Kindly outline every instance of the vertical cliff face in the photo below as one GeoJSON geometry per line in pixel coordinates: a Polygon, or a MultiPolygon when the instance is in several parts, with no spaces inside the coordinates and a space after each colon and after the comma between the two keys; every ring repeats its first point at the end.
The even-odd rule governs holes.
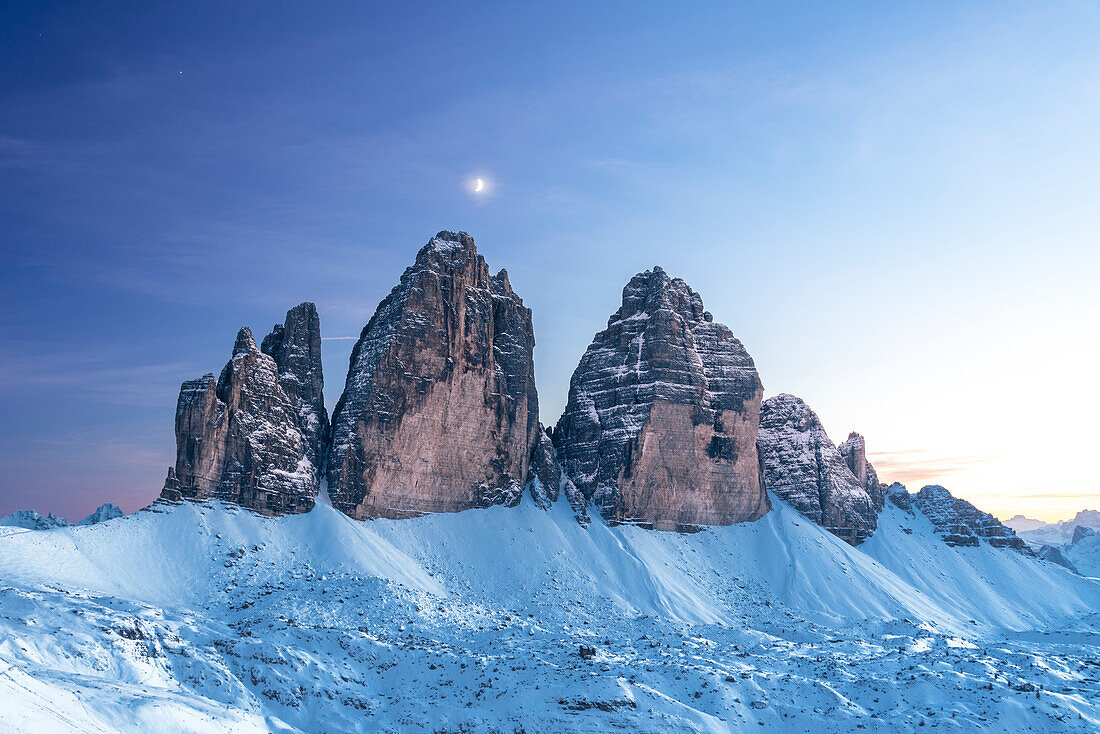
{"type": "Polygon", "coordinates": [[[565,473],[608,521],[634,523],[663,530],[687,530],[704,525],[723,525],[759,518],[769,507],[759,481],[756,435],[762,386],[751,357],[727,327],[713,322],[699,295],[679,279],[671,279],[660,267],[635,275],[624,289],[621,308],[610,317],[607,328],[596,335],[572,377],[567,406],[553,437],[565,473]]]}
{"type": "Polygon", "coordinates": [[[761,409],[758,443],[765,487],[790,504],[807,517],[853,545],[860,543],[873,532],[878,519],[875,502],[829,438],[816,414],[799,398],[785,393],[765,400],[761,409]]]}
{"type": "Polygon", "coordinates": [[[297,513],[311,510],[317,494],[324,428],[319,325],[313,304],[303,304],[288,312],[287,323],[263,340],[271,355],[258,348],[249,328],[239,330],[232,357],[217,379],[211,374],[183,383],[177,405],[176,418],[177,455],[175,467],[171,468],[161,496],[167,499],[218,499],[233,502],[265,514],[297,513]]]}
{"type": "Polygon", "coordinates": [[[564,494],[579,522],[586,525],[590,520],[587,514],[587,499],[566,475],[562,470],[556,449],[544,427],[539,422],[536,440],[533,447],[529,466],[528,485],[532,501],[542,509],[547,509],[564,494]]]}
{"type": "Polygon", "coordinates": [[[837,448],[852,473],[871,498],[877,514],[883,508],[886,496],[886,487],[880,484],[877,473],[871,463],[866,457],[866,443],[864,437],[859,433],[851,432],[846,440],[841,444],[837,448]]]}
{"type": "Polygon", "coordinates": [[[538,432],[538,403],[532,357],[534,343],[531,313],[512,290],[505,270],[493,277],[469,234],[440,231],[420,252],[364,329],[352,353],[345,390],[333,414],[331,447],[328,466],[329,494],[335,506],[355,518],[397,518],[519,502],[538,432]]]}
{"type": "Polygon", "coordinates": [[[315,305],[309,302],[298,305],[289,311],[283,324],[276,324],[261,344],[261,351],[274,359],[279,372],[279,380],[284,392],[293,403],[299,429],[305,439],[310,460],[317,469],[322,465],[329,427],[323,394],[323,376],[321,358],[321,340],[319,318],[315,305]]]}

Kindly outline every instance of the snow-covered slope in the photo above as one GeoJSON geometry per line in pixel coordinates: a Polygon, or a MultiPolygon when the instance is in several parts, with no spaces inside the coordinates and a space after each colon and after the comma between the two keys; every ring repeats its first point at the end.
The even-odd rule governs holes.
{"type": "Polygon", "coordinates": [[[1062,551],[1067,558],[1082,575],[1095,578],[1100,578],[1100,534],[1097,534],[1081,538],[1076,542],[1063,547],[1062,551]]]}
{"type": "Polygon", "coordinates": [[[326,731],[474,730],[587,731],[612,729],[734,731],[759,722],[781,731],[905,730],[937,721],[979,730],[1093,730],[1100,725],[1100,684],[1086,666],[1100,654],[1094,610],[1100,609],[1100,584],[1007,549],[947,547],[925,519],[888,506],[875,535],[860,548],[851,548],[774,497],[775,511],[752,523],[681,534],[576,522],[564,499],[547,512],[525,505],[393,521],[356,522],[320,503],[308,514],[269,519],[223,505],[164,505],[104,524],[40,532],[0,528],[0,683],[0,728],[39,731],[149,730],[326,731]],[[580,644],[596,648],[592,660],[577,655],[580,644]]]}

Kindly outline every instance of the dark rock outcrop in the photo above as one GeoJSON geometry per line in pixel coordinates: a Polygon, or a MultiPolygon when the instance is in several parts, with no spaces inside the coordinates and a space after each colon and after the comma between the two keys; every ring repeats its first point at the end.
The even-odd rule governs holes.
{"type": "Polygon", "coordinates": [[[538,435],[532,450],[527,483],[532,500],[542,509],[547,509],[564,493],[579,522],[586,524],[590,521],[586,510],[587,500],[561,469],[556,450],[550,438],[540,422],[538,426],[538,435]]]}
{"type": "Polygon", "coordinates": [[[899,508],[907,512],[912,512],[913,504],[912,497],[909,493],[904,485],[898,482],[894,482],[885,489],[886,499],[899,508]]]}
{"type": "Polygon", "coordinates": [[[1058,547],[1049,545],[1043,545],[1038,552],[1038,557],[1044,560],[1064,567],[1074,573],[1079,573],[1074,565],[1062,552],[1058,547]]]}
{"type": "Polygon", "coordinates": [[[278,368],[280,384],[294,406],[299,430],[305,438],[309,458],[315,467],[321,468],[329,429],[327,412],[324,404],[319,315],[313,303],[305,302],[291,309],[287,314],[283,324],[276,324],[261,344],[261,351],[274,359],[278,368]]]}
{"type": "Polygon", "coordinates": [[[313,507],[318,489],[324,418],[321,390],[320,336],[315,307],[307,302],[289,311],[284,327],[279,327],[263,342],[271,354],[259,349],[248,327],[239,330],[232,357],[217,379],[211,374],[183,383],[177,405],[176,418],[177,456],[175,467],[170,468],[162,494],[163,499],[221,499],[270,515],[304,512],[313,507]]]}
{"type": "MultiPolygon", "coordinates": [[[[801,399],[789,394],[780,394],[762,402],[758,442],[764,486],[810,519],[851,544],[859,544],[875,530],[878,515],[875,502],[826,433],[818,417],[801,399]]],[[[857,453],[850,444],[853,455],[857,453]]]]}
{"type": "Polygon", "coordinates": [[[912,496],[913,505],[931,521],[936,531],[948,545],[978,547],[983,540],[995,547],[1007,547],[1031,554],[1024,540],[1016,536],[1015,531],[999,522],[994,516],[978,509],[969,502],[955,497],[943,487],[938,485],[928,485],[912,496]]]}
{"type": "Polygon", "coordinates": [[[758,518],[770,508],[760,485],[756,433],[762,388],[753,360],[728,328],[713,321],[698,295],[683,280],[670,278],[661,268],[655,268],[634,276],[624,289],[621,308],[610,317],[607,328],[596,335],[572,376],[567,407],[553,435],[564,472],[608,521],[638,524],[662,530],[690,530],[706,525],[724,525],[758,518]]]}
{"type": "Polygon", "coordinates": [[[880,483],[876,472],[866,455],[866,443],[864,437],[859,433],[851,432],[846,440],[836,448],[844,459],[853,475],[871,498],[877,515],[883,507],[886,495],[886,486],[880,483]]]}
{"type": "Polygon", "coordinates": [[[1075,544],[1087,537],[1093,536],[1097,534],[1096,530],[1090,527],[1083,525],[1076,525],[1074,529],[1070,543],[1075,544]]]}
{"type": "Polygon", "coordinates": [[[469,234],[441,231],[423,248],[367,324],[352,352],[345,390],[333,414],[328,470],[329,494],[334,506],[355,518],[400,518],[500,504],[514,505],[520,501],[532,451],[538,437],[538,404],[532,357],[534,343],[531,313],[512,290],[505,270],[493,277],[469,234]]]}

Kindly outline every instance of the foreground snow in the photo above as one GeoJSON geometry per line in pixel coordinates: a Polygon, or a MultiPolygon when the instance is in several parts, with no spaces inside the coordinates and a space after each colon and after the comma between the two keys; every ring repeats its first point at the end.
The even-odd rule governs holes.
{"type": "Polygon", "coordinates": [[[307,515],[270,519],[222,505],[165,505],[105,523],[39,532],[0,527],[0,730],[37,731],[457,731],[740,730],[760,723],[779,731],[902,731],[924,726],[995,731],[1095,731],[1100,725],[1099,583],[1009,550],[947,547],[934,536],[926,519],[888,506],[872,539],[854,550],[773,498],[776,509],[757,522],[685,535],[576,523],[564,502],[547,513],[526,505],[399,521],[355,522],[322,504],[307,515]],[[580,644],[596,648],[593,660],[578,656],[580,644]]]}

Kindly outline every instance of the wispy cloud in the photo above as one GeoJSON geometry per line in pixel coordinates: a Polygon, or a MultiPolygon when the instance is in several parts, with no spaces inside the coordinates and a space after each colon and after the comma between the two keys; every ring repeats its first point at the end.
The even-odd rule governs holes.
{"type": "Polygon", "coordinates": [[[891,482],[896,481],[906,484],[920,485],[939,482],[980,465],[993,461],[993,457],[977,455],[946,456],[920,449],[914,450],[879,452],[868,452],[868,457],[874,466],[882,481],[891,482]]]}
{"type": "Polygon", "coordinates": [[[16,391],[21,394],[42,389],[101,402],[142,407],[160,407],[173,405],[182,377],[196,372],[193,365],[172,362],[136,364],[128,362],[126,350],[82,351],[63,346],[35,345],[6,341],[0,351],[0,394],[16,391]]]}

